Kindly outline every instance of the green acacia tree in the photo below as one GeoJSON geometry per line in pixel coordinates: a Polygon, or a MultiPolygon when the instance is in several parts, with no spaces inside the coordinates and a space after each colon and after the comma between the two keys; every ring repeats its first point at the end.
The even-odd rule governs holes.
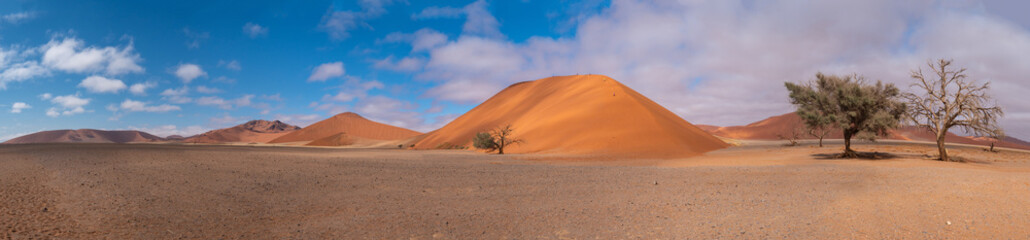
{"type": "Polygon", "coordinates": [[[497,149],[497,144],[491,134],[487,132],[478,132],[473,139],[473,146],[476,148],[485,150],[490,151],[497,149]]]}
{"type": "Polygon", "coordinates": [[[874,84],[868,84],[864,78],[856,74],[841,76],[817,73],[815,82],[800,84],[788,82],[784,83],[790,94],[791,103],[797,107],[797,112],[810,128],[819,128],[836,127],[843,131],[845,146],[844,152],[839,157],[850,158],[858,157],[857,153],[851,149],[851,138],[858,137],[872,140],[879,136],[886,135],[888,129],[897,127],[906,109],[905,103],[898,101],[901,94],[900,90],[892,84],[884,84],[878,81],[874,84]]]}

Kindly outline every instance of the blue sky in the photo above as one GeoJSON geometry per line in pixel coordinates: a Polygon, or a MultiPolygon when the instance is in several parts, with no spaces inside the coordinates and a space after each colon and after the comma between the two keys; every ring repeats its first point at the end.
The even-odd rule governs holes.
{"type": "Polygon", "coordinates": [[[377,121],[428,132],[453,119],[511,83],[556,75],[595,73],[608,75],[645,94],[691,122],[720,125],[742,124],[791,111],[782,82],[809,80],[815,72],[858,73],[907,87],[908,71],[919,68],[927,59],[945,57],[969,68],[978,79],[992,81],[995,96],[1008,113],[1002,124],[1014,137],[1030,138],[1030,106],[1020,93],[1030,89],[1026,65],[1030,60],[1030,20],[1014,9],[1027,6],[1019,1],[928,1],[904,4],[891,1],[799,3],[795,1],[702,1],[682,4],[670,1],[393,1],[387,0],[329,1],[90,1],[13,0],[0,2],[0,116],[8,123],[0,127],[0,140],[42,130],[90,128],[103,129],[139,129],[163,136],[195,134],[256,119],[278,119],[301,126],[350,110],[377,121]],[[858,18],[829,13],[844,9],[866,17],[858,18]]]}

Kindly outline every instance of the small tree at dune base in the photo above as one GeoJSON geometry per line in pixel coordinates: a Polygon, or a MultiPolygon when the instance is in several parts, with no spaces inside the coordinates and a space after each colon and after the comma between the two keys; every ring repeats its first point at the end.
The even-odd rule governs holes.
{"type": "Polygon", "coordinates": [[[883,84],[878,81],[874,84],[867,84],[863,77],[856,75],[837,76],[818,73],[814,82],[805,84],[785,83],[792,104],[796,106],[798,115],[812,128],[827,129],[832,126],[842,130],[845,144],[845,150],[839,157],[846,158],[854,158],[859,156],[857,152],[851,149],[851,138],[856,137],[872,140],[878,135],[886,135],[888,129],[897,127],[906,109],[905,104],[897,100],[901,94],[899,89],[892,84],[883,84]]]}
{"type": "Polygon", "coordinates": [[[495,141],[497,146],[498,154],[504,154],[504,149],[508,146],[515,144],[519,144],[523,142],[523,140],[515,137],[513,135],[514,130],[510,124],[494,129],[491,133],[495,141]]]}

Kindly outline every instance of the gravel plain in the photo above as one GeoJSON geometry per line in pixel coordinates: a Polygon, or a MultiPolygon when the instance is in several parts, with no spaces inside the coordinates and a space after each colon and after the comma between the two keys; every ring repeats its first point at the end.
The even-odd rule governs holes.
{"type": "Polygon", "coordinates": [[[432,151],[251,146],[218,146],[150,144],[56,144],[0,145],[0,238],[123,239],[327,239],[682,239],[687,238],[718,239],[1029,239],[1030,234],[1030,154],[1023,152],[988,153],[976,148],[955,149],[954,154],[967,157],[969,163],[946,163],[923,159],[934,150],[928,146],[881,143],[857,146],[860,151],[880,151],[890,154],[885,159],[849,160],[826,159],[841,146],[813,147],[733,147],[694,158],[673,160],[598,160],[522,155],[493,155],[464,151],[432,151]]]}

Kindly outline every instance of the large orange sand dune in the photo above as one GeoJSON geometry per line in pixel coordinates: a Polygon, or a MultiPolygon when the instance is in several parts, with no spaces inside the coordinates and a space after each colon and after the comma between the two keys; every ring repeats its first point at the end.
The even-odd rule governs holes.
{"type": "Polygon", "coordinates": [[[419,149],[445,148],[451,146],[470,146],[472,137],[477,133],[508,124],[513,126],[516,136],[523,139],[524,143],[510,147],[506,152],[521,153],[592,154],[625,157],[644,157],[667,158],[695,156],[710,151],[726,147],[726,143],[696,127],[658,104],[611,78],[600,75],[577,75],[546,78],[512,85],[442,128],[428,134],[414,145],[419,149]]]}
{"type": "MultiPolygon", "coordinates": [[[[333,138],[333,137],[343,132],[349,137],[374,140],[397,140],[411,138],[422,134],[421,133],[407,129],[402,128],[380,123],[366,119],[355,113],[350,112],[346,112],[316,123],[272,140],[268,143],[308,142],[325,138],[333,138]]],[[[323,141],[319,141],[320,144],[331,143],[330,139],[323,141]]],[[[334,141],[337,143],[344,143],[349,141],[334,141]]]]}
{"type": "Polygon", "coordinates": [[[205,133],[187,138],[182,142],[195,143],[266,143],[274,139],[302,128],[287,124],[280,121],[253,120],[233,127],[209,131],[205,133]]]}

